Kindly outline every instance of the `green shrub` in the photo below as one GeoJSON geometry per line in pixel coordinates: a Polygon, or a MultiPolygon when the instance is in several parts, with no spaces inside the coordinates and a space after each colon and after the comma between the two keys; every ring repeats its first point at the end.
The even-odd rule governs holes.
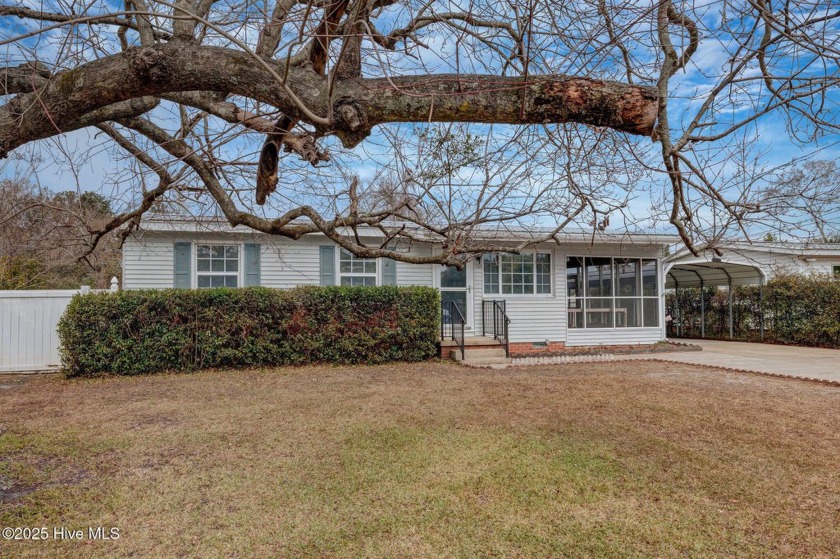
{"type": "Polygon", "coordinates": [[[299,364],[322,362],[348,364],[423,360],[435,356],[439,324],[439,294],[435,289],[422,287],[303,287],[291,290],[276,290],[264,288],[190,290],[145,290],[77,295],[69,305],[58,326],[64,370],[71,376],[107,373],[127,375],[173,370],[179,371],[215,367],[299,364]]]}
{"type": "MultiPolygon", "coordinates": [[[[817,274],[808,276],[798,275],[779,276],[768,282],[763,290],[756,286],[735,286],[733,292],[733,331],[735,340],[758,341],[760,337],[762,316],[765,328],[765,340],[782,344],[840,348],[840,281],[830,276],[817,274]]],[[[729,339],[728,292],[722,289],[705,288],[705,330],[707,338],[729,339]]],[[[701,330],[700,289],[679,289],[679,317],[684,337],[699,337],[701,330]]],[[[674,292],[666,294],[666,309],[677,318],[674,292]]],[[[674,335],[672,324],[668,335],[674,335]]]]}

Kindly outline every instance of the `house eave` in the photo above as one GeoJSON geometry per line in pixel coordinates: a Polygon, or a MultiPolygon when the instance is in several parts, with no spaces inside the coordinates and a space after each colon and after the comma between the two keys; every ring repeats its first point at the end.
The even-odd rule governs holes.
{"type": "MultiPolygon", "coordinates": [[[[562,231],[553,235],[552,239],[546,240],[552,229],[507,229],[503,230],[477,229],[473,232],[476,240],[521,244],[531,241],[536,243],[576,244],[593,245],[598,244],[660,246],[672,245],[680,240],[677,236],[652,233],[603,232],[581,231],[570,232],[562,231]]],[[[153,218],[143,220],[137,233],[212,233],[258,235],[264,235],[245,226],[232,227],[226,220],[211,218],[153,218]]],[[[380,229],[370,227],[359,227],[360,236],[368,238],[380,238],[385,236],[380,229]]],[[[429,242],[437,241],[432,235],[424,235],[420,228],[412,227],[418,237],[429,242]]],[[[321,233],[312,233],[307,236],[325,236],[321,233]]],[[[341,234],[349,235],[353,233],[348,229],[341,234]]]]}

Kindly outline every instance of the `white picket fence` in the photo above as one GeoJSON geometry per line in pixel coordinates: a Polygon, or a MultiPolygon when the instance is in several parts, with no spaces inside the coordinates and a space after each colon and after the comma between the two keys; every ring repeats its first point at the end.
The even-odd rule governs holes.
{"type": "MultiPolygon", "coordinates": [[[[91,292],[89,287],[83,286],[78,290],[31,290],[0,291],[0,373],[17,372],[35,372],[55,370],[60,367],[59,342],[57,331],[58,322],[74,294],[91,292]]],[[[112,278],[111,291],[115,291],[119,288],[116,278],[112,278]]]]}

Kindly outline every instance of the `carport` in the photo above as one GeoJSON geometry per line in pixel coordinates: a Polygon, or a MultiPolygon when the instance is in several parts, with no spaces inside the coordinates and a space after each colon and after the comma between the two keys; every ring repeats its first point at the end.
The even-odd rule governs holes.
{"type": "MultiPolygon", "coordinates": [[[[764,337],[763,288],[765,282],[765,274],[759,267],[748,264],[724,261],[719,257],[712,257],[711,260],[699,259],[692,261],[688,261],[681,259],[672,263],[666,268],[665,289],[673,289],[677,292],[675,313],[679,315],[679,290],[685,288],[700,288],[701,298],[701,337],[705,339],[705,294],[703,288],[708,287],[728,287],[728,315],[729,335],[730,339],[734,338],[733,321],[733,286],[740,285],[759,285],[760,327],[761,341],[764,337]]],[[[676,326],[678,335],[682,334],[682,324],[678,322],[676,326]]]]}

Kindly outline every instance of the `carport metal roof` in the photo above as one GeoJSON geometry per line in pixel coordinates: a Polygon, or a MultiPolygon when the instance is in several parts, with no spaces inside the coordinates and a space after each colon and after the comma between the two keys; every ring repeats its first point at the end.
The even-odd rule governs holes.
{"type": "Polygon", "coordinates": [[[764,274],[759,268],[751,265],[719,261],[707,261],[703,260],[694,262],[681,262],[673,264],[666,272],[665,288],[692,288],[735,285],[748,285],[763,284],[765,279],[764,274]]]}
{"type": "MultiPolygon", "coordinates": [[[[759,267],[747,264],[731,262],[724,262],[720,257],[714,257],[710,260],[705,259],[689,260],[678,260],[666,268],[665,289],[693,288],[744,285],[756,285],[763,286],[765,282],[765,274],[759,267]]],[[[728,299],[728,318],[730,339],[734,339],[733,322],[733,290],[729,288],[728,299]]],[[[701,337],[705,339],[705,294],[701,289],[701,337]]],[[[760,315],[760,336],[764,340],[763,289],[760,289],[759,297],[760,315]]],[[[676,330],[679,334],[682,330],[682,321],[679,308],[679,298],[675,298],[675,313],[677,317],[676,330]]]]}

